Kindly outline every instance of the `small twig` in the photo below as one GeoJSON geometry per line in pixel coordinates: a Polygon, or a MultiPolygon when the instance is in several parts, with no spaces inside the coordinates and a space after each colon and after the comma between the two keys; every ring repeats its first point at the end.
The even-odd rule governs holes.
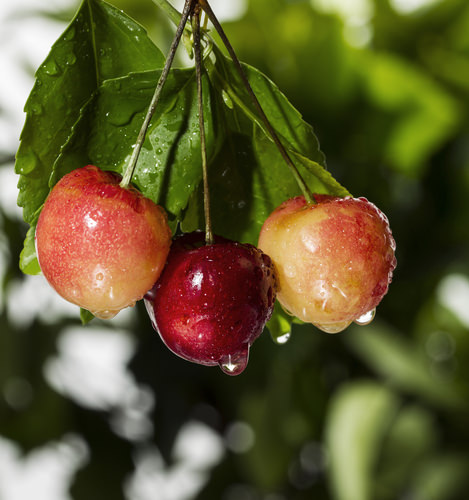
{"type": "Polygon", "coordinates": [[[202,64],[200,34],[200,5],[196,4],[191,18],[192,22],[196,75],[197,87],[198,105],[199,123],[203,178],[204,206],[205,226],[205,238],[207,246],[213,244],[213,235],[211,226],[210,207],[210,201],[208,179],[208,175],[206,143],[203,104],[202,71],[203,67],[202,64]]]}
{"type": "Polygon", "coordinates": [[[226,48],[250,97],[266,128],[284,160],[290,169],[306,199],[310,202],[315,202],[314,197],[282,143],[279,137],[266,115],[249,82],[245,72],[235,52],[222,27],[210,6],[207,0],[198,0],[198,3],[205,12],[212,23],[226,48]]]}
{"type": "Polygon", "coordinates": [[[167,79],[178,46],[186,24],[189,17],[197,0],[186,0],[181,18],[179,22],[175,36],[170,47],[168,56],[156,87],[154,93],[135,144],[133,151],[121,182],[121,187],[128,187],[132,178],[145,137],[152,117],[156,109],[164,85],[167,79]]]}

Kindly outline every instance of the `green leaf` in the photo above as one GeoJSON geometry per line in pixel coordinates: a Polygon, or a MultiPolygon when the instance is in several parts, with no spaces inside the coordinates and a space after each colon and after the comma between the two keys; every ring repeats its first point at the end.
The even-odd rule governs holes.
{"type": "Polygon", "coordinates": [[[85,309],[81,308],[80,309],[80,318],[83,326],[84,325],[85,325],[94,319],[95,317],[91,312],[85,309]]]}
{"type": "Polygon", "coordinates": [[[355,327],[351,328],[346,340],[355,352],[374,370],[394,386],[409,393],[417,395],[451,411],[458,410],[467,411],[468,407],[466,402],[452,382],[438,377],[431,371],[429,362],[415,346],[396,332],[389,330],[376,322],[371,326],[365,328],[355,327]]]}
{"type": "MultiPolygon", "coordinates": [[[[295,109],[274,83],[258,70],[246,64],[242,65],[251,86],[265,113],[274,129],[284,138],[291,149],[301,153],[320,164],[325,166],[325,158],[319,147],[318,141],[311,126],[302,120],[301,114],[295,109]]],[[[212,78],[214,85],[218,87],[220,95],[228,96],[234,106],[238,106],[249,119],[263,130],[265,126],[241,80],[234,64],[230,59],[226,58],[218,48],[214,45],[213,50],[216,60],[213,67],[212,78]]],[[[266,130],[264,135],[268,135],[266,130]]]]}
{"type": "MultiPolygon", "coordinates": [[[[225,136],[223,145],[218,155],[211,164],[209,173],[210,189],[217,195],[211,197],[212,221],[214,231],[236,240],[256,244],[262,224],[271,212],[282,202],[301,193],[297,183],[267,132],[263,122],[239,78],[233,63],[214,46],[215,61],[208,60],[210,81],[218,100],[218,111],[216,118],[219,122],[218,133],[225,136]]],[[[338,183],[322,165],[325,161],[312,127],[303,120],[300,114],[272,82],[259,71],[247,65],[243,65],[249,80],[265,112],[309,186],[315,192],[347,197],[350,193],[338,183]]],[[[182,227],[185,232],[202,226],[204,217],[202,207],[203,192],[201,191],[192,197],[182,227]]]]}
{"type": "Polygon", "coordinates": [[[390,425],[392,419],[398,409],[399,401],[390,390],[373,382],[362,381],[344,385],[333,397],[326,418],[325,440],[329,454],[330,464],[330,481],[335,500],[372,500],[373,496],[374,478],[373,469],[380,453],[384,436],[390,425]]]}
{"type": "MultiPolygon", "coordinates": [[[[195,75],[194,69],[175,70],[171,71],[147,133],[132,181],[145,196],[162,205],[174,217],[179,218],[193,191],[198,188],[202,176],[195,75]]],[[[64,147],[54,167],[53,177],[54,181],[78,167],[87,163],[92,163],[105,170],[111,170],[123,174],[160,75],[160,71],[134,73],[118,79],[105,81],[95,95],[85,106],[74,128],[72,136],[64,147]]],[[[209,120],[206,127],[206,143],[209,158],[215,155],[218,145],[218,135],[214,127],[215,121],[209,120]]],[[[207,77],[204,77],[204,111],[208,117],[212,115],[211,97],[207,77]]]]}
{"type": "MultiPolygon", "coordinates": [[[[255,196],[253,192],[253,173],[257,166],[251,138],[246,135],[228,130],[219,153],[209,165],[209,184],[211,195],[211,219],[214,233],[238,241],[257,244],[261,221],[257,216],[258,211],[255,196]]],[[[203,186],[199,186],[198,190],[191,198],[181,226],[182,230],[187,232],[204,226],[203,198],[203,186]]],[[[223,133],[223,128],[219,133],[223,133]]]]}
{"type": "MultiPolygon", "coordinates": [[[[52,47],[51,52],[37,71],[35,84],[25,106],[27,116],[21,136],[21,143],[17,153],[16,172],[20,174],[18,204],[22,206],[25,221],[31,224],[49,192],[49,178],[54,163],[62,147],[68,139],[82,108],[103,81],[137,71],[161,67],[164,61],[162,54],[154,45],[141,27],[116,8],[97,0],[84,0],[73,21],[52,47]]],[[[28,251],[21,262],[28,267],[31,256],[28,251]]]]}
{"type": "Polygon", "coordinates": [[[36,275],[40,273],[41,271],[36,255],[35,242],[35,235],[37,220],[32,222],[30,227],[27,232],[25,240],[23,249],[20,255],[20,267],[25,274],[36,275]]]}

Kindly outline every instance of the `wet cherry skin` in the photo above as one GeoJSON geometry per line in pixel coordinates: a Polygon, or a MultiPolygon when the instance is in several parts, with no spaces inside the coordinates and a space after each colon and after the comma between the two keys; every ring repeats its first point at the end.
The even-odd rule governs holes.
{"type": "Polygon", "coordinates": [[[272,212],[263,225],[259,239],[258,246],[272,258],[278,275],[279,285],[277,298],[286,310],[303,321],[312,323],[319,328],[330,333],[342,331],[354,321],[363,325],[373,319],[373,311],[387,292],[396,263],[395,244],[386,216],[374,205],[364,198],[340,198],[323,195],[315,195],[316,204],[308,203],[303,196],[289,199],[272,212]]]}
{"type": "Polygon", "coordinates": [[[95,166],[90,165],[73,171],[59,180],[50,193],[40,214],[36,231],[36,249],[41,270],[50,284],[63,298],[88,310],[98,317],[111,318],[125,307],[134,305],[152,286],[159,276],[165,264],[171,243],[171,233],[164,210],[132,187],[124,188],[119,185],[121,178],[118,174],[101,170],[95,166]]]}
{"type": "Polygon", "coordinates": [[[247,365],[250,346],[261,333],[273,310],[276,292],[276,280],[271,259],[252,245],[239,243],[219,237],[210,245],[205,245],[203,232],[195,232],[182,235],[174,240],[166,266],[160,278],[151,291],[145,295],[145,304],[153,325],[166,345],[176,354],[187,360],[204,365],[219,365],[226,374],[239,375],[247,365]]]}

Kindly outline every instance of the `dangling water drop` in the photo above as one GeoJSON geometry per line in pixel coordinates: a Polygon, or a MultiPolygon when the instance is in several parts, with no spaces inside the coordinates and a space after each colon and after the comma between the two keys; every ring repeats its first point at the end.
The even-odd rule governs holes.
{"type": "Polygon", "coordinates": [[[291,332],[286,332],[284,334],[274,338],[274,340],[277,344],[282,345],[288,342],[291,337],[291,332]]]}
{"type": "Polygon", "coordinates": [[[119,311],[114,310],[114,311],[109,310],[106,310],[102,311],[91,311],[94,316],[100,319],[107,320],[107,319],[111,319],[116,316],[119,311]]]}
{"type": "Polygon", "coordinates": [[[338,333],[344,330],[349,326],[351,322],[349,321],[346,321],[342,322],[327,324],[314,324],[315,327],[327,333],[331,334],[338,333]]]}
{"type": "Polygon", "coordinates": [[[370,324],[373,320],[375,316],[376,312],[376,308],[374,308],[353,321],[360,326],[364,326],[370,324]]]}
{"type": "Polygon", "coordinates": [[[221,369],[225,374],[233,376],[238,375],[243,372],[246,367],[248,363],[249,355],[249,345],[247,345],[245,349],[237,353],[233,354],[229,354],[222,357],[219,362],[219,365],[221,369]]]}

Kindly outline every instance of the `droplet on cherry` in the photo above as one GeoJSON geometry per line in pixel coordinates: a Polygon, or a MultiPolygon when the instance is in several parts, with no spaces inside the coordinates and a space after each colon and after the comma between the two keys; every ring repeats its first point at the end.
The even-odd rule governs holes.
{"type": "Polygon", "coordinates": [[[333,334],[338,333],[344,330],[349,326],[351,322],[349,321],[343,321],[345,322],[331,323],[323,324],[317,323],[313,323],[314,326],[319,329],[327,333],[333,334]]]}
{"type": "Polygon", "coordinates": [[[360,316],[361,317],[355,319],[354,322],[359,325],[364,326],[370,324],[373,320],[376,314],[376,308],[375,308],[360,316]]]}
{"type": "Polygon", "coordinates": [[[233,355],[229,354],[222,357],[218,363],[222,371],[226,374],[233,376],[238,375],[243,372],[246,367],[248,363],[250,346],[246,343],[245,348],[233,355]]]}
{"type": "Polygon", "coordinates": [[[178,237],[174,240],[165,269],[151,291],[145,295],[145,305],[155,329],[169,349],[179,356],[191,362],[209,366],[219,366],[225,374],[238,375],[245,369],[248,362],[250,347],[262,332],[266,323],[272,314],[276,293],[276,276],[271,259],[254,246],[216,237],[213,244],[206,245],[203,233],[193,232],[178,237]]]}

